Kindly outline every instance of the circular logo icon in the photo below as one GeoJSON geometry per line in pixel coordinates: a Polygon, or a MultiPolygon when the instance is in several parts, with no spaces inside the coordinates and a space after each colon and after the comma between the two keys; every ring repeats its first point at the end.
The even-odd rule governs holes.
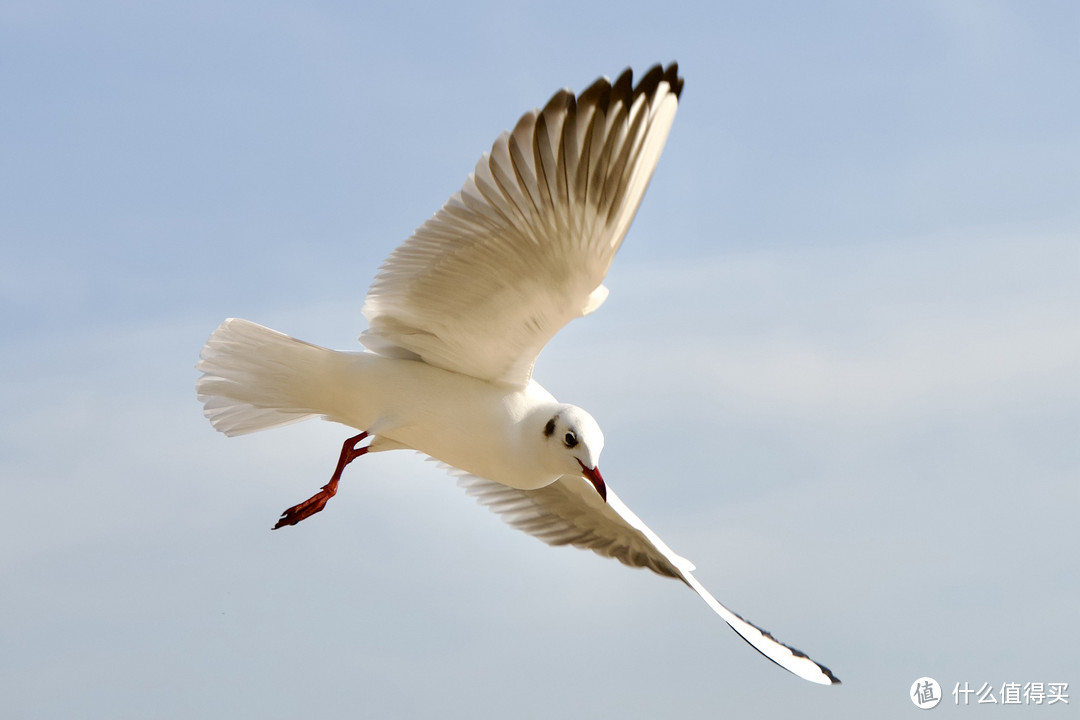
{"type": "Polygon", "coordinates": [[[939,703],[941,699],[941,689],[937,681],[929,677],[921,677],[912,684],[909,695],[913,703],[920,709],[930,709],[936,707],[939,703]]]}

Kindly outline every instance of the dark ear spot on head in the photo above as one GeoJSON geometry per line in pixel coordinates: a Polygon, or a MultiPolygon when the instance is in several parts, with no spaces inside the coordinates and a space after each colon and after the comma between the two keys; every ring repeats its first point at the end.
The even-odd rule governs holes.
{"type": "Polygon", "coordinates": [[[549,437],[554,433],[555,429],[555,418],[549,419],[544,428],[544,436],[549,437]]]}

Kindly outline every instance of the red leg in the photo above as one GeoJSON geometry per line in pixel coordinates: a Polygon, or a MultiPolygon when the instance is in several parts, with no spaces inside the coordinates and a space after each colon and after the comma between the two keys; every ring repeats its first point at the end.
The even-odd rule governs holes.
{"type": "Polygon", "coordinates": [[[273,529],[296,524],[322,510],[330,498],[336,494],[338,486],[343,470],[348,464],[368,451],[368,446],[356,448],[357,444],[369,436],[365,431],[345,441],[335,470],[329,482],[317,493],[310,498],[284,511],[281,518],[277,522],[273,529]]]}

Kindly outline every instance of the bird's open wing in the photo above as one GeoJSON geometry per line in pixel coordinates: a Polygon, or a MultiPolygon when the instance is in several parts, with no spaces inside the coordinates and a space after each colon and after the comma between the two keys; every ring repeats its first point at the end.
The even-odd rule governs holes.
{"type": "Polygon", "coordinates": [[[372,351],[394,356],[419,358],[432,365],[487,380],[525,386],[539,351],[564,324],[597,308],[608,294],[601,283],[638,207],[659,158],[675,114],[683,82],[674,63],[665,69],[656,65],[634,87],[630,69],[612,83],[602,78],[576,97],[566,89],[555,94],[543,109],[526,113],[512,132],[502,134],[479,162],[459,193],[390,255],[375,278],[362,311],[370,325],[360,341],[372,351]]]}
{"type": "Polygon", "coordinates": [[[551,545],[576,545],[619,560],[628,565],[646,567],[660,574],[680,579],[690,587],[748,643],[775,663],[804,679],[821,684],[840,683],[833,674],[801,652],[777,641],[767,632],[750,623],[721,604],[691,574],[694,566],[667,547],[618,497],[608,484],[606,504],[586,480],[575,476],[565,476],[545,488],[529,491],[516,489],[470,475],[462,475],[457,482],[472,496],[498,514],[511,526],[533,535],[551,545]]]}

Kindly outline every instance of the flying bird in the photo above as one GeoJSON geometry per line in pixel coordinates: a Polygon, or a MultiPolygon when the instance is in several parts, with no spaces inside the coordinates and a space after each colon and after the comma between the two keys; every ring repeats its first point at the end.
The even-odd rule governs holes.
{"type": "Polygon", "coordinates": [[[599,308],[609,293],[602,283],[638,208],[672,126],[683,85],[676,63],[651,68],[635,85],[629,68],[613,82],[602,77],[577,96],[562,89],[542,108],[527,113],[482,156],[459,192],[390,255],[375,277],[362,310],[369,327],[359,338],[366,350],[346,353],[316,346],[242,319],[226,319],[210,336],[200,355],[196,393],[212,426],[230,437],[317,416],[360,430],[345,441],[330,481],[316,495],[284,511],[274,529],[294,525],[322,510],[336,492],[344,467],[366,453],[403,449],[419,451],[449,467],[462,487],[511,525],[553,545],[574,545],[683,581],[752,646],[775,663],[804,679],[825,685],[840,682],[829,670],[724,607],[692,576],[693,564],[675,553],[625,505],[603,479],[598,464],[605,439],[596,421],[582,408],[559,402],[532,377],[538,353],[562,326],[599,308]]]}

